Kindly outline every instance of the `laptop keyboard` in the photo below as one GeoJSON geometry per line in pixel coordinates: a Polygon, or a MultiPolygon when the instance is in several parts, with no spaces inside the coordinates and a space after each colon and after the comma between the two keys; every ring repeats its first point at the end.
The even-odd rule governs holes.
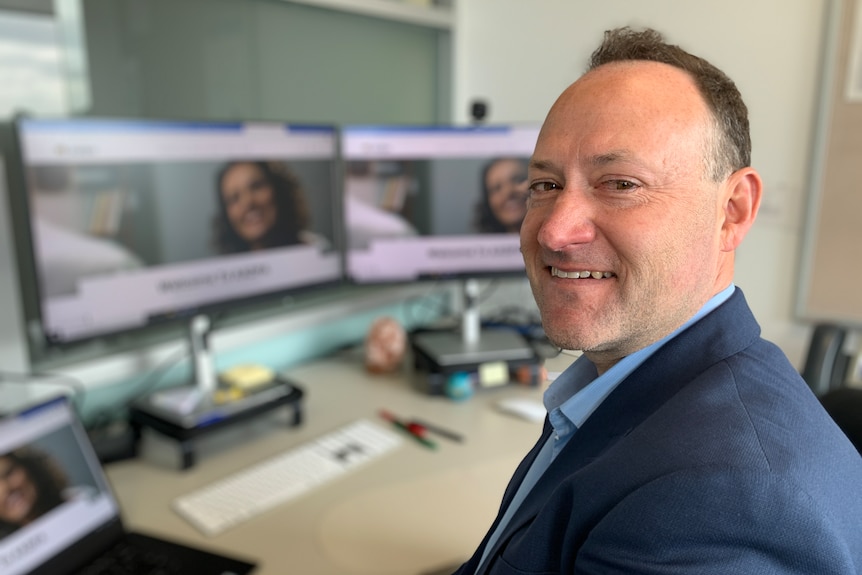
{"type": "Polygon", "coordinates": [[[126,542],[120,542],[82,570],[78,571],[76,575],[182,575],[184,571],[178,561],[166,555],[140,549],[133,545],[126,542]]]}
{"type": "Polygon", "coordinates": [[[334,480],[351,470],[377,459],[401,444],[403,440],[399,433],[366,420],[359,420],[269,459],[255,466],[236,473],[174,500],[173,508],[206,535],[213,535],[303,495],[313,488],[334,480]]]}

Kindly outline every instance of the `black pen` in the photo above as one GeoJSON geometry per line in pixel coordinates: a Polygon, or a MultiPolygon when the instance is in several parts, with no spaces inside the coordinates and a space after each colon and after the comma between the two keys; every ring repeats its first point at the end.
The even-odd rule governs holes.
{"type": "Polygon", "coordinates": [[[453,441],[460,442],[464,442],[464,437],[457,433],[424,421],[422,420],[414,419],[409,422],[410,425],[416,425],[430,432],[453,441]]]}

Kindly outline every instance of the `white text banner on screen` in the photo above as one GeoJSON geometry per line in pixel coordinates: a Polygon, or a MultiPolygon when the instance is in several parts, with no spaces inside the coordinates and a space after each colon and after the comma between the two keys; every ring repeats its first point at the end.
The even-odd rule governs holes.
{"type": "Polygon", "coordinates": [[[333,127],[292,127],[285,124],[241,124],[205,125],[193,128],[184,124],[168,124],[158,127],[141,124],[139,128],[134,123],[122,124],[124,131],[120,132],[117,126],[97,123],[79,127],[74,120],[37,125],[22,123],[25,134],[23,154],[29,164],[43,163],[77,165],[93,163],[207,160],[205,161],[264,157],[268,156],[294,159],[330,158],[334,150],[333,127]]]}

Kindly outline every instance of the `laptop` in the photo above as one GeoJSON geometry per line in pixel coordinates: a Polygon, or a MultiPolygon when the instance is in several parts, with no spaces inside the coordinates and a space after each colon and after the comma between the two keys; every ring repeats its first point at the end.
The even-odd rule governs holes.
{"type": "Polygon", "coordinates": [[[256,567],[252,562],[130,531],[124,526],[117,501],[86,433],[73,407],[65,397],[60,397],[0,418],[0,574],[15,575],[98,573],[98,567],[106,567],[110,573],[124,563],[144,573],[144,567],[152,566],[154,573],[192,573],[204,575],[246,575],[256,567]]]}

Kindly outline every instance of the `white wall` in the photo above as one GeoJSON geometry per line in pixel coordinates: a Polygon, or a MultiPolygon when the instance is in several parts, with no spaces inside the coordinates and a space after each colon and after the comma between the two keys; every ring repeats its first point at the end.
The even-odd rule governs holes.
{"type": "Polygon", "coordinates": [[[25,373],[29,370],[23,319],[20,307],[20,292],[16,275],[16,256],[13,241],[13,232],[11,226],[11,214],[9,213],[5,175],[4,159],[0,157],[0,372],[25,373]]]}
{"type": "Polygon", "coordinates": [[[743,289],[762,326],[764,336],[780,345],[797,367],[801,367],[808,343],[809,327],[794,320],[794,309],[802,231],[801,213],[807,199],[809,173],[820,86],[820,58],[830,0],[685,0],[604,0],[600,3],[583,0],[462,0],[457,3],[456,14],[453,109],[459,122],[469,122],[469,102],[478,97],[490,102],[489,122],[541,121],[558,94],[584,71],[589,54],[599,44],[604,30],[623,25],[650,26],[664,33],[668,39],[718,65],[736,82],[749,108],[753,145],[752,161],[765,181],[765,196],[759,220],[738,253],[735,283],[743,289]]]}

